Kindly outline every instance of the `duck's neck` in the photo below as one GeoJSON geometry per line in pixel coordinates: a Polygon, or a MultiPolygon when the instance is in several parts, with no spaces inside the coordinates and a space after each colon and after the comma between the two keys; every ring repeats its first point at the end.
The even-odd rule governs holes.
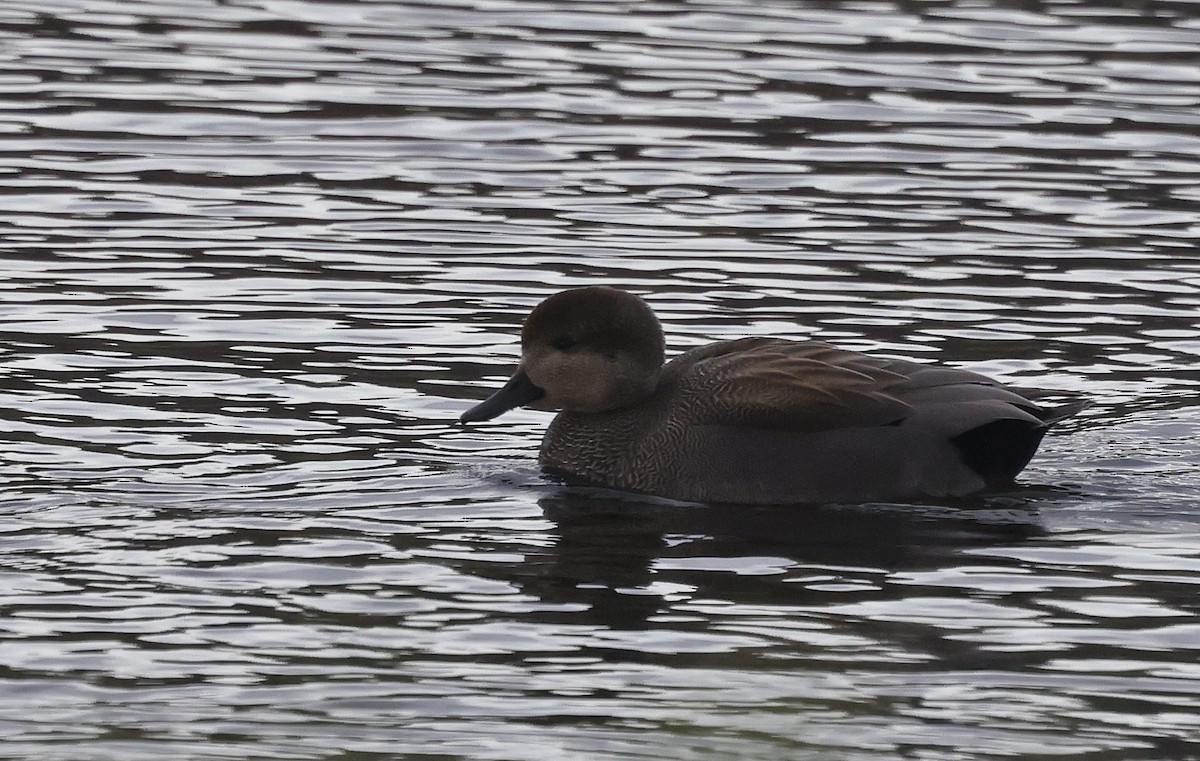
{"type": "Polygon", "coordinates": [[[639,488],[633,467],[641,432],[645,427],[636,407],[614,412],[590,414],[570,412],[560,412],[549,426],[542,443],[539,460],[543,466],[593,481],[621,488],[635,489],[639,488]]]}

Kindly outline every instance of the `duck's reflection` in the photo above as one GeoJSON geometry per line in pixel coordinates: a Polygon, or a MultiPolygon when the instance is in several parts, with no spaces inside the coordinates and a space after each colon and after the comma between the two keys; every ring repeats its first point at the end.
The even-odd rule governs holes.
{"type": "Polygon", "coordinates": [[[884,579],[899,571],[929,569],[962,564],[964,551],[974,547],[1019,543],[1044,533],[1030,494],[994,498],[957,507],[908,505],[812,506],[754,506],[702,505],[633,500],[623,494],[565,487],[540,499],[542,509],[554,525],[554,543],[547,554],[513,571],[524,590],[545,601],[586,606],[591,623],[615,628],[641,628],[670,605],[673,596],[760,605],[806,605],[828,603],[853,591],[870,591],[874,597],[911,595],[912,588],[890,590],[884,579]]]}

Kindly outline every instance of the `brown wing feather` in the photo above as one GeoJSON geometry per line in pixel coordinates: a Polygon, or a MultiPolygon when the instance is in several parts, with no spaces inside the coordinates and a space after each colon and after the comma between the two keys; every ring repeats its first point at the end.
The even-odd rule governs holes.
{"type": "Polygon", "coordinates": [[[908,381],[905,375],[886,369],[886,362],[817,342],[795,342],[777,339],[752,338],[713,344],[682,355],[668,364],[667,375],[675,378],[686,417],[696,423],[728,424],[802,431],[815,431],[838,427],[888,424],[902,419],[912,408],[890,392],[908,381]]]}

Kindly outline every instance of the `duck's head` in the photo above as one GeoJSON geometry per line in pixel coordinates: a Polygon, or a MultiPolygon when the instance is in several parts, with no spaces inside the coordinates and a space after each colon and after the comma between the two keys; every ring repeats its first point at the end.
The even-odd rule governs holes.
{"type": "Polygon", "coordinates": [[[611,287],[595,286],[564,291],[547,298],[530,313],[522,329],[522,360],[516,372],[504,387],[460,417],[462,423],[489,420],[516,406],[584,413],[608,412],[633,404],[654,392],[664,360],[664,340],[661,326],[649,306],[637,296],[611,287]]]}

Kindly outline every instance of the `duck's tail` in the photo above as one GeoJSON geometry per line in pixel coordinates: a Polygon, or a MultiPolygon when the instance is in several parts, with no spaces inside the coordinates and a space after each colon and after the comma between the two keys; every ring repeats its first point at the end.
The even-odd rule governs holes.
{"type": "Polygon", "coordinates": [[[1058,392],[1046,394],[1043,398],[1037,399],[1039,405],[1045,402],[1050,402],[1054,406],[1043,406],[1036,414],[1046,426],[1050,426],[1076,415],[1093,404],[1091,400],[1073,395],[1069,396],[1058,392]]]}
{"type": "Polygon", "coordinates": [[[1057,423],[1067,418],[1072,417],[1093,404],[1089,399],[1077,398],[1053,407],[1044,408],[1043,412],[1039,417],[1049,426],[1057,423]]]}
{"type": "Polygon", "coordinates": [[[1038,410],[1028,410],[1048,427],[1074,416],[1092,405],[1092,401],[1069,391],[1019,388],[1013,390],[1023,397],[1038,404],[1038,410]]]}

